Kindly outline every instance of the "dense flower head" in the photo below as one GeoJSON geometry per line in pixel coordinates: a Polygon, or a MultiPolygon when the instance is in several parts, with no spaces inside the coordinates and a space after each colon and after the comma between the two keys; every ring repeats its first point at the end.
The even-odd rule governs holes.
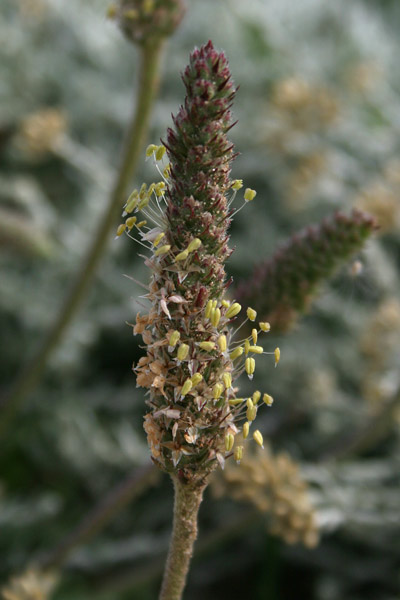
{"type": "Polygon", "coordinates": [[[109,17],[117,19],[120,27],[127,39],[135,43],[140,45],[153,42],[171,35],[179,25],[185,13],[185,7],[184,0],[119,0],[115,4],[111,5],[108,12],[109,17]]]}
{"type": "MultiPolygon", "coordinates": [[[[230,180],[230,164],[234,156],[233,148],[225,135],[231,125],[230,108],[235,92],[225,55],[217,52],[210,43],[195,51],[183,76],[186,92],[185,103],[173,119],[175,128],[168,130],[166,142],[159,146],[151,144],[145,154],[154,160],[163,180],[133,191],[126,204],[124,214],[129,215],[140,210],[156,225],[149,230],[146,220],[138,221],[138,216],[129,216],[118,229],[117,235],[137,229],[141,236],[141,243],[150,249],[152,254],[146,261],[152,275],[147,297],[152,307],[147,315],[138,315],[133,333],[141,334],[147,351],[136,366],[137,384],[149,390],[148,405],[150,410],[146,416],[144,425],[154,461],[165,471],[178,474],[185,481],[200,482],[218,463],[223,466],[226,457],[233,455],[238,462],[242,456],[242,447],[235,447],[235,437],[243,420],[246,437],[256,416],[261,393],[257,392],[252,398],[237,398],[234,381],[244,370],[251,380],[255,369],[255,355],[264,353],[257,336],[269,330],[268,323],[260,323],[245,340],[236,341],[231,326],[242,310],[241,304],[224,297],[228,286],[224,264],[230,254],[228,229],[233,212],[231,205],[242,186],[242,180],[230,180]],[[161,162],[168,157],[170,163],[161,162]]],[[[244,204],[255,197],[254,190],[245,189],[244,204]]],[[[257,429],[252,436],[261,447],[264,439],[257,429]]],[[[246,318],[254,322],[258,314],[249,307],[246,318]]],[[[272,397],[265,393],[261,405],[272,405],[272,397]]],[[[278,363],[279,349],[274,354],[278,363]]]]}

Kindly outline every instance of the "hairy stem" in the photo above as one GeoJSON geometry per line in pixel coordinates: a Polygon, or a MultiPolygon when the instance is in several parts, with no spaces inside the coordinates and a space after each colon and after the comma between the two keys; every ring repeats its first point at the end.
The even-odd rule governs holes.
{"type": "Polygon", "coordinates": [[[186,484],[173,477],[175,493],[173,527],[168,556],[167,558],[159,600],[181,600],[193,552],[194,543],[197,537],[197,523],[198,513],[206,484],[201,485],[203,486],[186,484]]]}
{"type": "Polygon", "coordinates": [[[108,204],[70,290],[67,294],[54,323],[36,354],[22,371],[9,393],[0,402],[0,435],[4,432],[25,397],[33,391],[40,380],[50,356],[59,343],[85,297],[100,260],[106,248],[110,233],[120,212],[131,179],[136,168],[141,151],[146,138],[152,105],[158,88],[160,60],[162,55],[163,41],[150,43],[141,47],[141,59],[138,92],[134,114],[128,129],[121,163],[108,204]]]}

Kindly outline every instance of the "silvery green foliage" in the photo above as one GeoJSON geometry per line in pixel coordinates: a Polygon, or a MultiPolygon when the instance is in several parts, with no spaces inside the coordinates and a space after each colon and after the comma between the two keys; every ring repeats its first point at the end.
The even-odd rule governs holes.
{"type": "MultiPolygon", "coordinates": [[[[227,266],[238,283],[261,256],[267,256],[292,233],[337,209],[351,209],[372,189],[381,206],[399,192],[394,161],[399,149],[399,71],[394,63],[399,53],[399,11],[396,3],[306,0],[296,3],[278,0],[222,3],[191,1],[185,21],[169,45],[160,99],[153,114],[152,139],[156,144],[182,95],[179,74],[191,49],[210,39],[229,56],[231,69],[240,88],[235,106],[236,127],[231,137],[242,152],[231,174],[258,191],[257,200],[236,218],[231,242],[242,250],[231,257],[227,266]],[[287,96],[294,90],[304,101],[312,95],[315,103],[293,112],[287,96]]],[[[107,198],[132,101],[132,84],[137,73],[137,54],[104,15],[108,2],[3,0],[0,9],[0,37],[2,41],[0,149],[1,206],[44,235],[51,253],[25,255],[18,246],[1,249],[0,322],[3,352],[0,368],[2,388],[7,386],[44,336],[89,241],[107,198]],[[67,121],[66,131],[52,150],[40,158],[26,154],[13,135],[25,117],[49,105],[63,110],[67,121]]],[[[276,398],[261,430],[277,449],[285,449],[304,466],[304,476],[313,485],[324,542],[314,553],[300,548],[282,549],[277,559],[288,573],[295,573],[298,597],[388,600],[396,596],[399,526],[395,514],[398,491],[398,411],[385,421],[381,436],[369,436],[361,451],[349,452],[339,464],[334,460],[348,435],[363,429],[369,419],[378,421],[382,406],[399,395],[398,363],[400,333],[396,338],[396,309],[382,310],[386,302],[400,297],[398,215],[393,209],[390,227],[370,243],[359,258],[363,268],[347,268],[325,289],[299,327],[288,336],[271,338],[283,351],[278,371],[267,365],[255,383],[276,398]],[[372,341],[365,336],[380,314],[372,341]]],[[[111,246],[100,268],[90,296],[50,364],[45,381],[23,409],[0,454],[1,500],[0,574],[3,579],[58,542],[96,502],[134,466],[144,463],[148,451],[142,431],[142,397],[128,368],[142,354],[126,325],[140,306],[129,298],[142,294],[122,273],[141,279],[144,271],[128,240],[111,246]]],[[[134,571],[167,546],[171,497],[163,483],[128,507],[93,543],[78,551],[70,560],[71,574],[83,574],[88,582],[126,570],[134,571]]],[[[245,580],[248,595],[262,586],[264,567],[278,551],[250,528],[238,543],[215,554],[195,565],[190,597],[212,597],[211,586],[219,586],[219,598],[233,594],[240,584],[235,573],[245,580]]],[[[204,533],[241,518],[243,506],[209,500],[211,509],[205,511],[204,533]]],[[[59,588],[58,598],[102,597],[72,576],[59,588]]],[[[152,178],[149,165],[143,161],[139,181],[152,178]]],[[[283,597],[292,597],[285,581],[276,580],[283,597]]]]}

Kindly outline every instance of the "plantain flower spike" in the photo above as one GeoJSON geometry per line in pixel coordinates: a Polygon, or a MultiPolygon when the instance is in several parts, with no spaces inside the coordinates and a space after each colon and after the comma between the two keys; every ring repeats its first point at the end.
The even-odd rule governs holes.
{"type": "MultiPolygon", "coordinates": [[[[112,10],[108,12],[108,16],[116,20],[120,28],[128,40],[138,45],[153,44],[162,39],[170,36],[176,29],[180,23],[185,13],[185,7],[184,0],[120,0],[112,6],[112,10]]],[[[156,146],[153,144],[147,148],[146,154],[150,156],[155,152],[162,157],[163,151],[160,146],[156,146]]]]}
{"type": "MultiPolygon", "coordinates": [[[[148,315],[138,317],[134,332],[142,335],[148,355],[141,358],[136,369],[137,385],[148,389],[148,412],[145,417],[145,427],[153,461],[162,469],[186,483],[202,486],[208,474],[233,454],[234,436],[242,428],[244,440],[248,435],[250,424],[257,416],[257,407],[250,398],[247,403],[247,422],[243,424],[243,398],[236,398],[235,380],[245,370],[251,380],[255,369],[255,358],[246,354],[265,354],[262,346],[257,345],[259,332],[254,328],[250,342],[245,340],[244,347],[232,341],[235,334],[234,322],[243,308],[238,302],[229,303],[224,297],[227,284],[224,264],[233,251],[229,248],[230,204],[239,186],[230,179],[230,164],[235,155],[226,133],[232,127],[230,109],[235,93],[226,58],[209,43],[195,50],[183,75],[187,96],[161,146],[150,145],[147,150],[148,158],[157,161],[168,160],[168,176],[162,186],[153,184],[140,190],[146,204],[133,208],[142,211],[149,220],[156,216],[153,229],[144,226],[140,233],[143,246],[147,243],[152,256],[145,261],[152,273],[147,298],[151,306],[148,315]],[[153,192],[158,196],[150,205],[153,192]]],[[[254,321],[258,313],[249,307],[246,317],[254,321]]],[[[236,450],[235,460],[240,461],[243,450],[236,450]]],[[[253,439],[259,444],[260,434],[253,439]]]]}

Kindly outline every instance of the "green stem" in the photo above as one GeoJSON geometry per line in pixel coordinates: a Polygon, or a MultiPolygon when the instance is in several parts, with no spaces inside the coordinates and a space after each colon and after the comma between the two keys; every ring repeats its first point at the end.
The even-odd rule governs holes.
{"type": "Polygon", "coordinates": [[[15,414],[24,397],[33,392],[43,373],[49,358],[56,347],[85,297],[100,260],[106,248],[110,233],[114,227],[126,195],[127,189],[137,165],[146,138],[152,105],[158,88],[160,63],[163,45],[163,41],[150,43],[141,47],[141,60],[137,101],[133,117],[128,130],[120,168],[112,191],[109,203],[101,219],[100,223],[74,282],[62,305],[54,323],[36,354],[22,371],[8,395],[0,401],[0,435],[4,432],[15,414]]]}
{"type": "Polygon", "coordinates": [[[197,521],[199,508],[202,500],[205,484],[195,486],[183,483],[178,478],[173,478],[175,491],[173,529],[170,544],[159,600],[181,600],[193,552],[194,543],[197,537],[197,521]]]}

